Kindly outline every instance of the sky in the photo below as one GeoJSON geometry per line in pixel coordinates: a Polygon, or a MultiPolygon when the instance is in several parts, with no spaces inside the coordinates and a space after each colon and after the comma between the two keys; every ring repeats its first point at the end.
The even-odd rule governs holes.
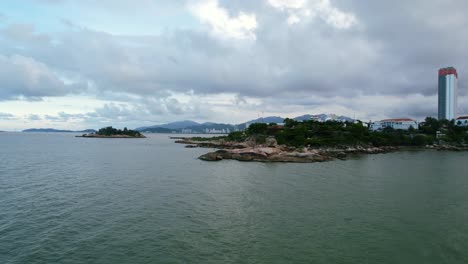
{"type": "Polygon", "coordinates": [[[304,114],[332,113],[367,120],[408,117],[421,120],[428,116],[437,116],[437,69],[453,65],[459,72],[459,114],[468,114],[467,60],[468,26],[468,2],[461,0],[372,0],[166,0],[5,0],[0,2],[0,130],[14,131],[28,128],[51,127],[65,129],[98,128],[109,125],[132,128],[181,120],[204,122],[240,123],[263,116],[295,117],[304,114]]]}

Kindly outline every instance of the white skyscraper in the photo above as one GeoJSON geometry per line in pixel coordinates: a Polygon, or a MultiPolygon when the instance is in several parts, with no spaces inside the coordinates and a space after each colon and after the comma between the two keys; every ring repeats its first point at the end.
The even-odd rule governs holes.
{"type": "Polygon", "coordinates": [[[458,82],[458,75],[456,69],[452,67],[444,68],[439,70],[439,75],[438,98],[438,116],[439,120],[445,119],[450,120],[457,118],[457,104],[458,82]]]}

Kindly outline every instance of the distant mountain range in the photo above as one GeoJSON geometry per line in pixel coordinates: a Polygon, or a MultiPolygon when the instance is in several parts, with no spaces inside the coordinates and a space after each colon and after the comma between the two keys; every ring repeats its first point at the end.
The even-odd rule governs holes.
{"type": "Polygon", "coordinates": [[[170,130],[174,130],[183,129],[189,127],[201,125],[201,124],[198,123],[190,120],[186,120],[182,121],[179,121],[165,124],[152,126],[146,127],[140,127],[135,129],[135,130],[140,131],[145,131],[158,128],[162,128],[170,130]]]}
{"type": "Polygon", "coordinates": [[[158,133],[228,133],[239,129],[234,125],[227,124],[206,122],[207,123],[199,123],[189,120],[180,121],[159,125],[145,127],[141,127],[134,129],[141,132],[158,133]]]}
{"type": "MultiPolygon", "coordinates": [[[[267,117],[264,117],[248,121],[237,125],[221,123],[211,123],[213,122],[200,123],[189,120],[178,121],[160,125],[141,127],[134,129],[140,132],[149,133],[185,133],[189,134],[194,133],[209,133],[216,134],[229,133],[235,131],[246,129],[250,124],[257,123],[276,123],[280,124],[283,123],[285,118],[278,116],[271,116],[267,117]]],[[[332,114],[329,115],[325,114],[321,114],[317,115],[304,115],[293,118],[294,120],[301,121],[310,120],[325,121],[329,120],[346,121],[353,121],[353,119],[345,116],[339,116],[332,114]]],[[[61,133],[92,133],[97,131],[93,129],[89,129],[78,131],[54,129],[52,128],[34,128],[21,131],[24,132],[31,132],[54,133],[60,132],[61,133]]]]}
{"type": "MultiPolygon", "coordinates": [[[[243,130],[251,124],[256,123],[283,123],[285,118],[278,116],[271,116],[267,117],[264,117],[252,120],[236,125],[220,123],[213,123],[209,122],[205,123],[199,123],[189,120],[175,122],[152,126],[141,127],[134,129],[141,132],[152,133],[220,133],[227,133],[239,130],[243,130]]],[[[301,121],[310,120],[314,119],[318,121],[336,120],[341,121],[353,121],[353,119],[349,117],[343,116],[322,114],[318,115],[304,115],[293,118],[294,120],[301,121]]]]}
{"type": "Polygon", "coordinates": [[[34,128],[32,129],[28,129],[21,131],[24,132],[33,132],[52,133],[93,133],[97,131],[93,129],[89,129],[78,131],[66,130],[62,130],[50,128],[42,128],[38,129],[34,128]]]}

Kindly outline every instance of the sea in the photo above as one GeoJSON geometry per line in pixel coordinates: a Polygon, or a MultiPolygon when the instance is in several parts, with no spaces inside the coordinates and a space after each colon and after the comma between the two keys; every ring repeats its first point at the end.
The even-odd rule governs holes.
{"type": "Polygon", "coordinates": [[[374,155],[358,155],[346,160],[306,164],[242,162],[234,161],[206,162],[196,159],[211,149],[188,149],[172,140],[165,134],[151,134],[145,139],[113,139],[77,138],[68,133],[0,133],[0,264],[65,263],[131,263],[380,263],[468,263],[468,152],[408,151],[374,155]]]}

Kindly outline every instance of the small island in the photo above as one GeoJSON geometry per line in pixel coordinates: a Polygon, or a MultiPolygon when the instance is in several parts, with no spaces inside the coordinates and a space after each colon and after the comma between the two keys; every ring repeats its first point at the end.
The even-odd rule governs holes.
{"type": "Polygon", "coordinates": [[[417,127],[412,127],[408,130],[400,130],[387,127],[380,131],[372,131],[363,123],[359,121],[353,122],[346,122],[332,121],[320,122],[312,120],[300,122],[290,119],[284,120],[284,125],[259,123],[252,124],[244,131],[233,132],[224,137],[204,138],[198,137],[178,139],[175,143],[187,144],[187,148],[202,147],[219,149],[203,155],[198,158],[207,161],[217,161],[227,159],[242,161],[275,162],[292,162],[303,163],[328,161],[336,159],[346,159],[349,155],[360,154],[373,154],[384,153],[401,150],[415,149],[419,150],[424,149],[459,151],[468,151],[468,128],[456,125],[453,121],[433,119],[429,117],[417,127]]]}
{"type": "Polygon", "coordinates": [[[139,132],[134,130],[130,130],[125,127],[123,130],[114,128],[111,126],[103,128],[102,128],[97,131],[92,133],[84,134],[75,137],[90,138],[146,138],[144,135],[139,132]]]}

